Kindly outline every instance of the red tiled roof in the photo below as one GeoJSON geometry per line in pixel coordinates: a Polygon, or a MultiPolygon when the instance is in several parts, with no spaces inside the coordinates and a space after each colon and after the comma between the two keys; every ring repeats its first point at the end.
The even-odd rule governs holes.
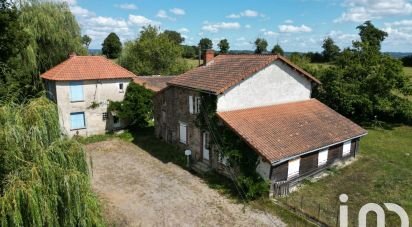
{"type": "Polygon", "coordinates": [[[49,80],[63,81],[82,80],[108,79],[125,78],[132,78],[136,76],[136,75],[122,67],[116,64],[110,60],[102,56],[72,56],[63,62],[47,71],[41,75],[41,78],[49,80]]]}
{"type": "Polygon", "coordinates": [[[367,131],[322,103],[315,99],[311,100],[254,108],[225,112],[219,112],[218,115],[223,121],[258,153],[270,162],[274,162],[312,151],[356,137],[366,135],[367,131]]]}
{"type": "Polygon", "coordinates": [[[176,77],[177,76],[138,76],[133,79],[133,81],[137,84],[139,84],[145,86],[146,88],[151,90],[155,92],[158,92],[163,89],[167,87],[167,82],[168,82],[176,77]]]}
{"type": "Polygon", "coordinates": [[[177,77],[168,83],[172,85],[193,88],[218,94],[222,93],[229,88],[237,84],[243,80],[253,75],[275,61],[280,60],[294,69],[301,75],[316,83],[320,84],[320,81],[285,58],[278,55],[262,55],[250,54],[230,55],[223,54],[225,55],[219,55],[212,60],[208,65],[195,68],[177,77]]]}

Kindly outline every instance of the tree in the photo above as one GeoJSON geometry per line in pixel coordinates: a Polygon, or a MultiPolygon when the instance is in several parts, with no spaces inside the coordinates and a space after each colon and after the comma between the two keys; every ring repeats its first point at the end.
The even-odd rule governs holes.
{"type": "Polygon", "coordinates": [[[404,57],[401,59],[403,63],[404,66],[407,67],[412,67],[412,55],[411,55],[404,57]]]}
{"type": "Polygon", "coordinates": [[[83,37],[82,35],[82,42],[84,46],[88,49],[90,44],[92,40],[88,35],[84,35],[83,37]]]}
{"type": "Polygon", "coordinates": [[[229,43],[227,39],[223,39],[219,42],[218,46],[220,49],[220,53],[224,54],[228,53],[229,49],[230,48],[229,43]]]}
{"type": "Polygon", "coordinates": [[[384,31],[380,30],[373,25],[370,21],[367,21],[363,23],[364,24],[358,26],[357,28],[359,31],[359,35],[361,39],[361,42],[358,41],[353,43],[355,47],[360,47],[366,49],[370,49],[374,51],[380,51],[381,46],[381,42],[388,36],[388,33],[384,31]]]}
{"type": "Polygon", "coordinates": [[[182,45],[183,51],[182,56],[185,58],[197,58],[198,54],[198,47],[196,46],[182,45]]]}
{"type": "Polygon", "coordinates": [[[325,61],[329,62],[335,60],[338,55],[339,55],[340,49],[334,42],[332,38],[328,37],[323,41],[322,49],[323,47],[323,51],[322,54],[325,61]]]}
{"type": "Polygon", "coordinates": [[[175,31],[170,30],[166,30],[162,33],[165,35],[171,40],[175,42],[176,44],[180,44],[184,42],[185,39],[182,37],[180,33],[175,31]]]}
{"type": "Polygon", "coordinates": [[[179,74],[187,70],[188,66],[182,57],[182,47],[171,40],[164,33],[160,33],[159,29],[153,26],[144,27],[140,33],[140,37],[133,41],[127,42],[123,51],[118,60],[121,65],[138,75],[172,75],[179,74]]]}
{"type": "Polygon", "coordinates": [[[0,67],[2,76],[0,84],[0,100],[5,94],[9,97],[14,97],[16,101],[23,101],[40,93],[43,89],[39,74],[44,72],[54,66],[67,59],[69,53],[75,52],[80,55],[87,53],[81,42],[80,29],[75,18],[72,14],[67,4],[50,1],[25,0],[27,1],[20,1],[18,8],[9,3],[14,1],[0,1],[1,13],[1,29],[6,29],[0,33],[0,44],[2,61],[8,58],[7,63],[3,62],[0,67]],[[12,53],[7,51],[12,49],[12,53]]]}
{"type": "Polygon", "coordinates": [[[255,44],[256,50],[255,48],[255,53],[257,54],[261,54],[267,51],[267,47],[268,45],[267,41],[263,38],[257,38],[254,44],[255,44]]]}
{"type": "Polygon", "coordinates": [[[325,103],[337,111],[359,122],[372,121],[376,119],[383,120],[412,122],[412,106],[410,102],[398,94],[407,95],[412,93],[412,87],[408,78],[404,75],[401,62],[379,51],[380,43],[385,36],[383,32],[375,28],[372,24],[366,22],[358,27],[361,40],[353,43],[353,48],[346,48],[336,59],[333,66],[326,68],[319,76],[323,85],[314,91],[314,96],[318,98],[325,103]]]}
{"type": "Polygon", "coordinates": [[[212,49],[213,48],[213,44],[211,40],[208,38],[203,38],[199,41],[199,45],[200,47],[202,52],[208,49],[212,49]]]}
{"type": "Polygon", "coordinates": [[[103,226],[104,222],[102,217],[98,199],[91,189],[89,170],[86,159],[86,155],[81,144],[74,140],[61,135],[58,111],[56,105],[44,97],[32,100],[23,105],[3,100],[0,106],[0,142],[1,146],[0,163],[0,226],[103,226]]]}
{"type": "Polygon", "coordinates": [[[16,72],[20,64],[13,60],[21,54],[29,44],[29,38],[23,27],[19,21],[19,18],[21,14],[18,10],[10,1],[4,0],[0,0],[0,71],[0,100],[4,100],[7,95],[12,92],[19,89],[23,82],[29,83],[30,80],[24,80],[25,78],[17,74],[16,72]]]}
{"type": "Polygon", "coordinates": [[[153,119],[153,97],[154,93],[143,86],[134,83],[130,83],[127,88],[124,100],[120,102],[110,102],[109,110],[117,112],[119,117],[127,120],[131,122],[131,126],[142,127],[146,127],[151,119],[153,119]]]}
{"type": "Polygon", "coordinates": [[[284,51],[283,50],[279,44],[276,44],[273,48],[271,52],[273,54],[283,55],[282,56],[284,55],[284,51]]]}
{"type": "Polygon", "coordinates": [[[116,33],[112,32],[106,37],[102,44],[102,54],[106,55],[108,58],[113,59],[117,58],[119,57],[122,50],[122,44],[119,38],[116,33]]]}

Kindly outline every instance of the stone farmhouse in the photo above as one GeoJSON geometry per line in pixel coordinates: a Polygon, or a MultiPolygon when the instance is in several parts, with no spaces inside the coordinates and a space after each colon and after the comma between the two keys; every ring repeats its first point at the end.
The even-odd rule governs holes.
{"type": "Polygon", "coordinates": [[[65,61],[42,74],[41,77],[44,80],[48,97],[56,103],[58,108],[60,125],[66,135],[70,136],[77,135],[88,136],[98,134],[102,134],[106,132],[120,129],[126,126],[126,122],[122,120],[113,113],[107,112],[109,101],[122,101],[124,97],[127,86],[136,76],[131,72],[123,68],[102,56],[77,56],[73,54],[65,61]]]}
{"type": "Polygon", "coordinates": [[[198,171],[206,171],[214,169],[224,174],[227,163],[225,157],[221,157],[215,146],[210,146],[213,138],[207,130],[203,130],[196,126],[196,118],[199,113],[202,100],[200,95],[207,94],[216,97],[217,101],[216,113],[219,119],[217,124],[224,124],[240,137],[254,151],[259,155],[259,161],[256,170],[263,178],[271,182],[271,192],[277,194],[286,194],[291,187],[301,180],[318,173],[334,163],[355,156],[358,151],[360,138],[368,133],[367,131],[315,99],[311,98],[312,89],[320,83],[317,79],[292,63],[284,57],[277,55],[219,55],[215,58],[213,51],[209,50],[205,53],[203,65],[169,80],[167,86],[159,90],[154,99],[155,127],[156,136],[170,143],[179,144],[183,150],[190,149],[192,154],[193,168],[198,171]]]}

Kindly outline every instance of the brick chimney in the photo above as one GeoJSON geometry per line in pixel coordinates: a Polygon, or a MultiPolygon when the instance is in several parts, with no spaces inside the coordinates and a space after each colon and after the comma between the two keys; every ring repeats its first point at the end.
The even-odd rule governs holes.
{"type": "Polygon", "coordinates": [[[203,63],[205,65],[207,65],[213,60],[214,56],[214,50],[210,49],[208,49],[204,52],[203,63]]]}

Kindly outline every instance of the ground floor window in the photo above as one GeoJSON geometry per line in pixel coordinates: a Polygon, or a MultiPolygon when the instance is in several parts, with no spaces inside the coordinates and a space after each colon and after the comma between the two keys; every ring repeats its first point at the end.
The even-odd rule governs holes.
{"type": "Polygon", "coordinates": [[[102,113],[102,120],[105,121],[106,121],[108,117],[108,113],[107,112],[103,112],[105,113],[102,113]]]}
{"type": "Polygon", "coordinates": [[[74,113],[71,113],[70,116],[70,121],[71,129],[73,130],[77,129],[81,129],[86,128],[85,123],[85,116],[84,112],[78,112],[74,113]]]}
{"type": "Polygon", "coordinates": [[[300,158],[296,158],[298,159],[290,160],[288,163],[288,179],[292,178],[299,175],[300,162],[300,158]]]}
{"type": "Polygon", "coordinates": [[[343,146],[343,151],[342,156],[346,156],[350,154],[351,146],[351,141],[348,141],[344,143],[343,146]]]}
{"type": "Polygon", "coordinates": [[[182,122],[179,122],[179,139],[181,143],[186,144],[187,144],[187,124],[182,122]]]}
{"type": "Polygon", "coordinates": [[[318,167],[325,165],[327,163],[328,153],[328,149],[327,149],[320,151],[318,155],[318,167]]]}

